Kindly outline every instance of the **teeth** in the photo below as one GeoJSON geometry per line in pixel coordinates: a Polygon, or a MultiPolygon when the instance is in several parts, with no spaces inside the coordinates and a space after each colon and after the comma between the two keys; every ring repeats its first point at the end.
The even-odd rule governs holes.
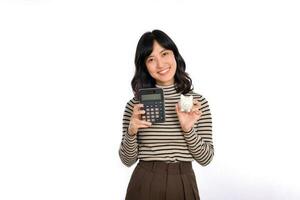
{"type": "Polygon", "coordinates": [[[167,72],[168,70],[169,72],[169,68],[167,69],[166,69],[162,71],[158,72],[161,74],[163,74],[167,72]]]}

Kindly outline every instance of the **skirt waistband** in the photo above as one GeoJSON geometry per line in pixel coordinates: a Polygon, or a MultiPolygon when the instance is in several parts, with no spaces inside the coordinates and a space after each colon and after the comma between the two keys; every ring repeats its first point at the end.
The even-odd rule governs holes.
{"type": "Polygon", "coordinates": [[[193,173],[192,164],[191,162],[181,162],[183,161],[173,163],[169,163],[161,161],[139,161],[138,166],[148,171],[151,171],[157,173],[177,174],[180,174],[193,173]]]}

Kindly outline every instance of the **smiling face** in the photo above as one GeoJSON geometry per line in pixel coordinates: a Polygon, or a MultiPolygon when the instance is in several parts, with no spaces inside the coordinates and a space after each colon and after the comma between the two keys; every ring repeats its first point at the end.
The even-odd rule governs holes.
{"type": "Polygon", "coordinates": [[[177,67],[175,58],[172,50],[165,49],[165,48],[160,45],[157,41],[154,41],[153,46],[153,50],[151,53],[147,58],[145,62],[148,71],[151,76],[155,79],[157,84],[160,85],[165,86],[169,85],[174,84],[174,76],[176,71],[176,67],[177,67]]]}

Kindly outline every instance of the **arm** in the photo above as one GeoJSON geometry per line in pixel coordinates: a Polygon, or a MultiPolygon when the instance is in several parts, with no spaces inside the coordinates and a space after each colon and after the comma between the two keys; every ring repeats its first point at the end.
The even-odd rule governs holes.
{"type": "Polygon", "coordinates": [[[134,99],[128,102],[125,108],[125,110],[123,116],[123,122],[122,133],[123,131],[122,139],[119,150],[119,154],[120,158],[124,165],[128,166],[129,167],[134,164],[137,160],[138,154],[138,149],[137,136],[135,135],[131,135],[128,133],[128,129],[131,117],[133,112],[134,100],[134,99]]]}
{"type": "Polygon", "coordinates": [[[199,100],[201,104],[200,112],[202,113],[200,119],[198,119],[193,128],[189,131],[184,134],[184,136],[188,146],[190,152],[196,161],[203,166],[204,166],[208,165],[211,161],[214,155],[214,150],[212,138],[212,122],[211,115],[209,107],[207,100],[203,97],[201,96],[199,100]]]}

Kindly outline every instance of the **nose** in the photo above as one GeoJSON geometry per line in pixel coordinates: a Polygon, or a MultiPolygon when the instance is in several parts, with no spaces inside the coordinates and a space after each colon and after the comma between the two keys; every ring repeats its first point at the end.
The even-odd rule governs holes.
{"type": "Polygon", "coordinates": [[[161,58],[157,58],[157,68],[163,68],[163,62],[161,58]]]}

